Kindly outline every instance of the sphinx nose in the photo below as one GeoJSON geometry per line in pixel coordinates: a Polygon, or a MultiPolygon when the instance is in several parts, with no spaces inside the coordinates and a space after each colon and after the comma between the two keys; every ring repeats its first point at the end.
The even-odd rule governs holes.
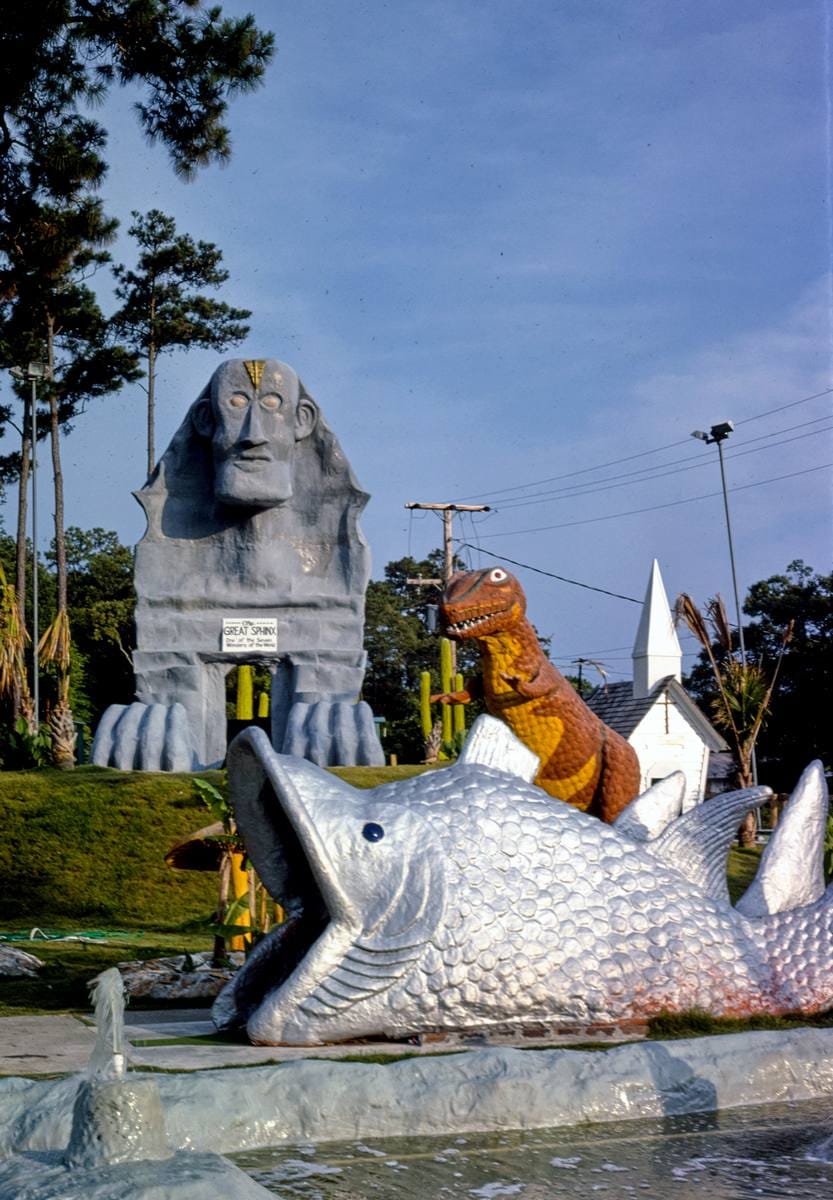
{"type": "Polygon", "coordinates": [[[238,441],[242,444],[248,446],[257,446],[266,444],[268,438],[263,427],[263,423],[259,405],[255,402],[248,406],[246,415],[242,424],[238,441]]]}

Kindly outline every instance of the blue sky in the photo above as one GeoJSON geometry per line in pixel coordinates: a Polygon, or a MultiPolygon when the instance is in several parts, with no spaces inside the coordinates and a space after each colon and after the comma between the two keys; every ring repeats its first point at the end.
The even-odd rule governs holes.
{"type": "MultiPolygon", "coordinates": [[[[371,501],[363,521],[378,575],[388,560],[438,547],[442,530],[435,515],[409,517],[406,500],[494,502],[497,512],[455,525],[457,536],[500,555],[632,597],[643,596],[653,556],[659,559],[669,594],[732,596],[721,497],[675,503],[720,491],[716,450],[690,439],[690,431],[729,418],[738,426],[726,449],[741,587],[784,568],[793,557],[830,569],[830,470],[812,469],[833,462],[831,396],[795,403],[833,386],[831,305],[830,36],[833,6],[823,0],[618,0],[310,0],[306,3],[225,3],[227,12],[251,12],[277,35],[278,53],[263,90],[232,105],[233,160],[185,185],[174,177],[162,148],[146,146],[131,116],[129,93],[117,95],[101,114],[111,130],[106,205],[127,226],[131,209],[162,208],[186,231],[221,245],[231,276],[224,298],[253,310],[252,333],[237,355],[281,358],[295,366],[336,431],[371,501]],[[649,478],[613,479],[643,467],[649,478]]],[[[65,444],[68,523],[113,528],[128,542],[139,540],[144,523],[129,491],[144,482],[144,395],[136,387],[91,406],[65,444]]],[[[636,606],[520,570],[534,623],[552,638],[556,661],[587,654],[605,660],[612,679],[629,674],[628,654],[639,618],[636,606]]],[[[159,392],[159,453],[213,368],[215,355],[195,352],[163,361],[159,392]]],[[[494,560],[467,551],[473,566],[494,560]]],[[[45,469],[42,513],[50,512],[45,469]]],[[[129,257],[126,239],[113,252],[129,257]]]]}

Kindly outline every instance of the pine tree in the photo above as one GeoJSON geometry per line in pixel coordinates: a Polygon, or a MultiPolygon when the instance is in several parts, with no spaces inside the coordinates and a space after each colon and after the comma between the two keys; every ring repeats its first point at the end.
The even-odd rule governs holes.
{"type": "MultiPolygon", "coordinates": [[[[69,423],[90,397],[108,393],[136,375],[135,357],[113,344],[105,320],[84,281],[87,274],[109,259],[104,248],[117,224],[106,217],[94,193],[105,173],[106,129],[80,110],[101,101],[113,84],[138,85],[144,93],[135,108],[148,138],[166,144],[178,175],[190,176],[198,166],[228,159],[231,145],[224,121],[229,97],[258,87],[273,50],[273,35],[258,31],[252,17],[224,19],[220,7],[202,8],[198,0],[41,0],[36,19],[26,6],[6,6],[0,61],[0,347],[5,366],[40,359],[47,363],[52,377],[46,390],[55,490],[55,544],[58,604],[56,619],[44,637],[43,652],[56,663],[60,680],[58,709],[53,715],[57,757],[63,765],[71,765],[73,733],[68,703],[69,629],[66,602],[66,560],[63,529],[63,488],[58,431],[62,420],[69,423]]],[[[24,438],[19,463],[29,460],[24,438]]],[[[26,523],[19,521],[20,538],[26,523]]]]}
{"type": "Polygon", "coordinates": [[[146,365],[148,475],[155,466],[154,430],[157,358],[160,354],[193,347],[221,351],[245,338],[250,328],[244,323],[251,313],[205,296],[197,289],[218,287],[228,279],[228,272],[221,267],[222,253],[216,245],[203,241],[196,242],[188,234],[178,234],[173,220],[155,208],[144,215],[133,211],[134,221],[128,231],[140,248],[136,270],[120,265],[113,269],[118,281],[116,293],[122,305],[113,318],[115,327],[126,343],[144,357],[146,365]]]}

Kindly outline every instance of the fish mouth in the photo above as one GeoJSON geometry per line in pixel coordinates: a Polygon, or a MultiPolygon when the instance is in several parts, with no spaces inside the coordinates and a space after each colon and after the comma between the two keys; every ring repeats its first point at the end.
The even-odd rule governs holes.
{"type": "Polygon", "coordinates": [[[482,606],[465,610],[459,616],[450,609],[444,608],[445,632],[448,636],[457,640],[483,636],[498,629],[504,629],[509,620],[514,618],[514,610],[517,606],[514,602],[505,606],[487,608],[482,606]]]}
{"type": "MultiPolygon", "coordinates": [[[[236,820],[254,868],[270,895],[284,908],[286,919],[263,937],[214,1007],[213,1018],[220,1028],[243,1027],[267,1000],[271,1011],[289,1014],[328,972],[334,951],[352,939],[354,923],[347,898],[340,888],[324,844],[292,778],[292,772],[269,763],[264,767],[250,751],[254,733],[266,738],[261,730],[250,730],[238,739],[236,758],[237,795],[232,797],[236,820]]],[[[301,771],[310,764],[295,760],[301,771]]]]}

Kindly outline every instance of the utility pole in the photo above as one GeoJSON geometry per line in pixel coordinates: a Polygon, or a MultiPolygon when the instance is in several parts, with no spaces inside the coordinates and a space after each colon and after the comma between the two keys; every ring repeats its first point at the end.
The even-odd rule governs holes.
{"type": "MultiPolygon", "coordinates": [[[[470,505],[451,503],[434,503],[410,502],[405,504],[406,509],[438,511],[443,513],[443,547],[444,553],[443,576],[443,585],[447,586],[453,574],[453,552],[452,525],[454,513],[463,512],[490,512],[490,505],[470,505]]],[[[456,644],[452,641],[452,674],[456,674],[456,644]]]]}

